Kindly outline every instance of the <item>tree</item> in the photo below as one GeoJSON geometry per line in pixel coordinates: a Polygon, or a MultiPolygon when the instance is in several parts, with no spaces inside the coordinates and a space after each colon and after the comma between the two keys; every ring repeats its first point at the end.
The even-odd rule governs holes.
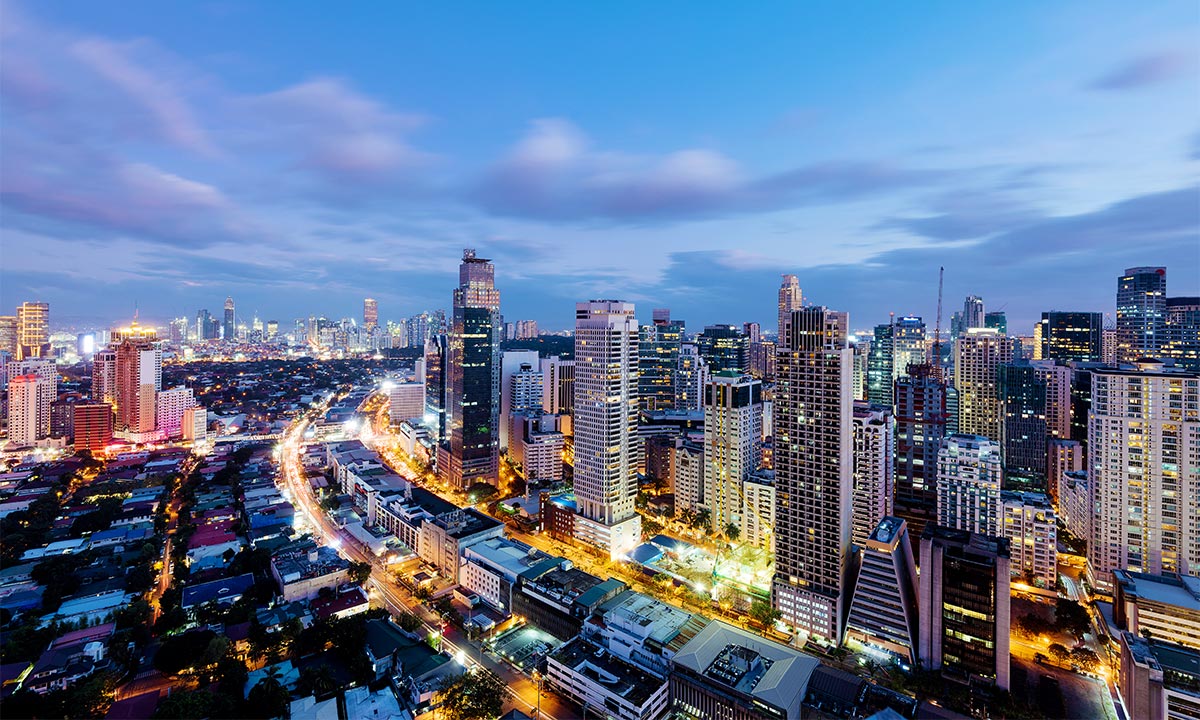
{"type": "Polygon", "coordinates": [[[1084,670],[1089,672],[1094,671],[1100,663],[1100,658],[1095,652],[1088,648],[1083,647],[1073,649],[1070,656],[1072,662],[1084,670]]]}
{"type": "Polygon", "coordinates": [[[740,536],[740,527],[736,524],[731,522],[726,525],[725,532],[726,537],[732,542],[736,542],[740,536]]]}
{"type": "Polygon", "coordinates": [[[451,720],[488,720],[498,717],[503,711],[505,686],[494,674],[486,670],[476,670],[462,675],[450,681],[438,694],[438,700],[442,709],[451,720]]]}
{"type": "Polygon", "coordinates": [[[1055,610],[1056,624],[1059,629],[1081,639],[1085,633],[1091,629],[1091,621],[1086,609],[1078,603],[1067,598],[1058,598],[1055,610]]]}
{"type": "Polygon", "coordinates": [[[752,604],[749,613],[750,618],[763,627],[766,628],[772,627],[782,616],[780,611],[772,607],[770,603],[765,601],[756,599],[752,604]]]}
{"type": "Polygon", "coordinates": [[[328,694],[337,688],[337,684],[329,665],[321,664],[319,665],[306,667],[300,672],[297,688],[301,696],[312,695],[319,697],[328,694]]]}
{"type": "Polygon", "coordinates": [[[701,529],[706,531],[711,529],[711,511],[705,508],[704,508],[697,512],[691,527],[697,529],[701,529]]]}
{"type": "Polygon", "coordinates": [[[1050,656],[1060,663],[1065,663],[1070,659],[1071,655],[1070,651],[1063,645],[1059,643],[1054,643],[1048,646],[1048,650],[1050,656]]]}
{"type": "Polygon", "coordinates": [[[201,630],[168,637],[163,643],[156,654],[154,660],[155,667],[165,674],[174,675],[203,662],[203,655],[216,635],[212,631],[201,630]]]}
{"type": "Polygon", "coordinates": [[[272,668],[268,675],[258,682],[250,691],[247,697],[247,709],[249,713],[249,717],[266,720],[274,718],[290,718],[290,694],[280,681],[276,675],[278,671],[272,668]]]}
{"type": "Polygon", "coordinates": [[[1016,623],[1016,628],[1020,634],[1028,638],[1032,638],[1051,633],[1054,629],[1054,625],[1036,613],[1028,613],[1018,617],[1016,623]]]}
{"type": "Polygon", "coordinates": [[[348,573],[351,582],[361,586],[370,578],[372,568],[370,564],[366,562],[351,562],[348,573]]]}

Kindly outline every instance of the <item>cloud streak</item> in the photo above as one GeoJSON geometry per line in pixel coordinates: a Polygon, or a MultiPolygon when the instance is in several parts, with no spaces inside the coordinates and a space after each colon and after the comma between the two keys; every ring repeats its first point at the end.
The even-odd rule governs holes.
{"type": "Polygon", "coordinates": [[[1187,68],[1187,59],[1182,53],[1163,52],[1135,58],[1124,63],[1092,81],[1088,87],[1093,90],[1102,91],[1116,91],[1135,90],[1167,81],[1183,73],[1187,68]]]}

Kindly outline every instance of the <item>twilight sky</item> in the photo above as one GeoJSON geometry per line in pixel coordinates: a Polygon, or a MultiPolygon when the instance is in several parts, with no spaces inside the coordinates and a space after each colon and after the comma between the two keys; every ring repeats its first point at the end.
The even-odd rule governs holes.
{"type": "Polygon", "coordinates": [[[798,273],[807,300],[848,311],[856,329],[886,321],[888,311],[933,316],[938,265],[946,265],[946,318],[970,292],[1009,314],[1011,328],[1024,334],[1042,309],[1113,310],[1116,277],[1125,266],[1166,264],[1170,295],[1200,294],[1200,12],[1196,2],[906,3],[755,3],[738,9],[705,3],[371,3],[340,14],[327,2],[40,2],[0,4],[0,312],[31,298],[50,301],[54,318],[125,319],[137,301],[145,318],[218,311],[230,294],[244,317],[360,316],[362,297],[375,296],[385,320],[448,305],[463,246],[495,259],[506,319],[534,318],[552,330],[570,325],[576,300],[603,296],[634,300],[648,322],[651,307],[668,306],[690,326],[755,319],[773,328],[779,273],[798,273]]]}

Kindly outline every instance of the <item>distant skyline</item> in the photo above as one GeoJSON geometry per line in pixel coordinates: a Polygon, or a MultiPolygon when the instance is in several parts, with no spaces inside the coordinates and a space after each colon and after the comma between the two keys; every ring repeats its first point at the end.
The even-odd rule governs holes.
{"type": "Polygon", "coordinates": [[[288,321],[312,314],[361,319],[363,297],[377,298],[381,321],[449,306],[462,247],[494,260],[506,320],[535,319],[550,331],[573,327],[574,302],[604,296],[636,302],[643,323],[653,307],[669,307],[694,330],[716,322],[773,324],[780,273],[798,274],[806,301],[848,311],[855,329],[886,322],[889,311],[934,319],[938,265],[946,266],[944,328],[969,293],[1008,313],[1012,332],[1026,334],[1043,309],[1113,311],[1117,276],[1129,265],[1167,265],[1169,296],[1200,295],[1200,17],[1195,3],[945,4],[919,11],[882,2],[848,11],[772,2],[730,12],[682,3],[616,7],[552,4],[359,7],[336,15],[328,6],[242,2],[90,4],[49,0],[0,6],[0,315],[26,300],[50,301],[53,315],[115,322],[140,312],[155,320],[220,308],[231,295],[241,316],[288,321]]]}

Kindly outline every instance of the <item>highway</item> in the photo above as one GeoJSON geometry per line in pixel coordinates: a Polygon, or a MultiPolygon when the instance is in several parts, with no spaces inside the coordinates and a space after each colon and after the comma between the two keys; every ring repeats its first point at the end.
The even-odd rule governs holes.
{"type": "MultiPolygon", "coordinates": [[[[282,442],[281,471],[293,504],[303,515],[314,534],[326,544],[336,548],[351,561],[370,563],[372,588],[392,614],[407,613],[415,614],[422,622],[426,633],[440,635],[440,618],[414,597],[392,575],[380,558],[367,554],[332,521],[320,507],[305,476],[300,458],[301,441],[311,418],[307,416],[292,424],[282,442]]],[[[442,639],[443,647],[458,661],[469,667],[480,665],[496,674],[508,689],[511,705],[533,716],[538,710],[537,688],[529,678],[510,666],[484,654],[464,637],[457,628],[452,628],[442,639]]],[[[571,707],[550,693],[543,693],[540,716],[552,720],[572,717],[575,713],[571,707]]]]}

